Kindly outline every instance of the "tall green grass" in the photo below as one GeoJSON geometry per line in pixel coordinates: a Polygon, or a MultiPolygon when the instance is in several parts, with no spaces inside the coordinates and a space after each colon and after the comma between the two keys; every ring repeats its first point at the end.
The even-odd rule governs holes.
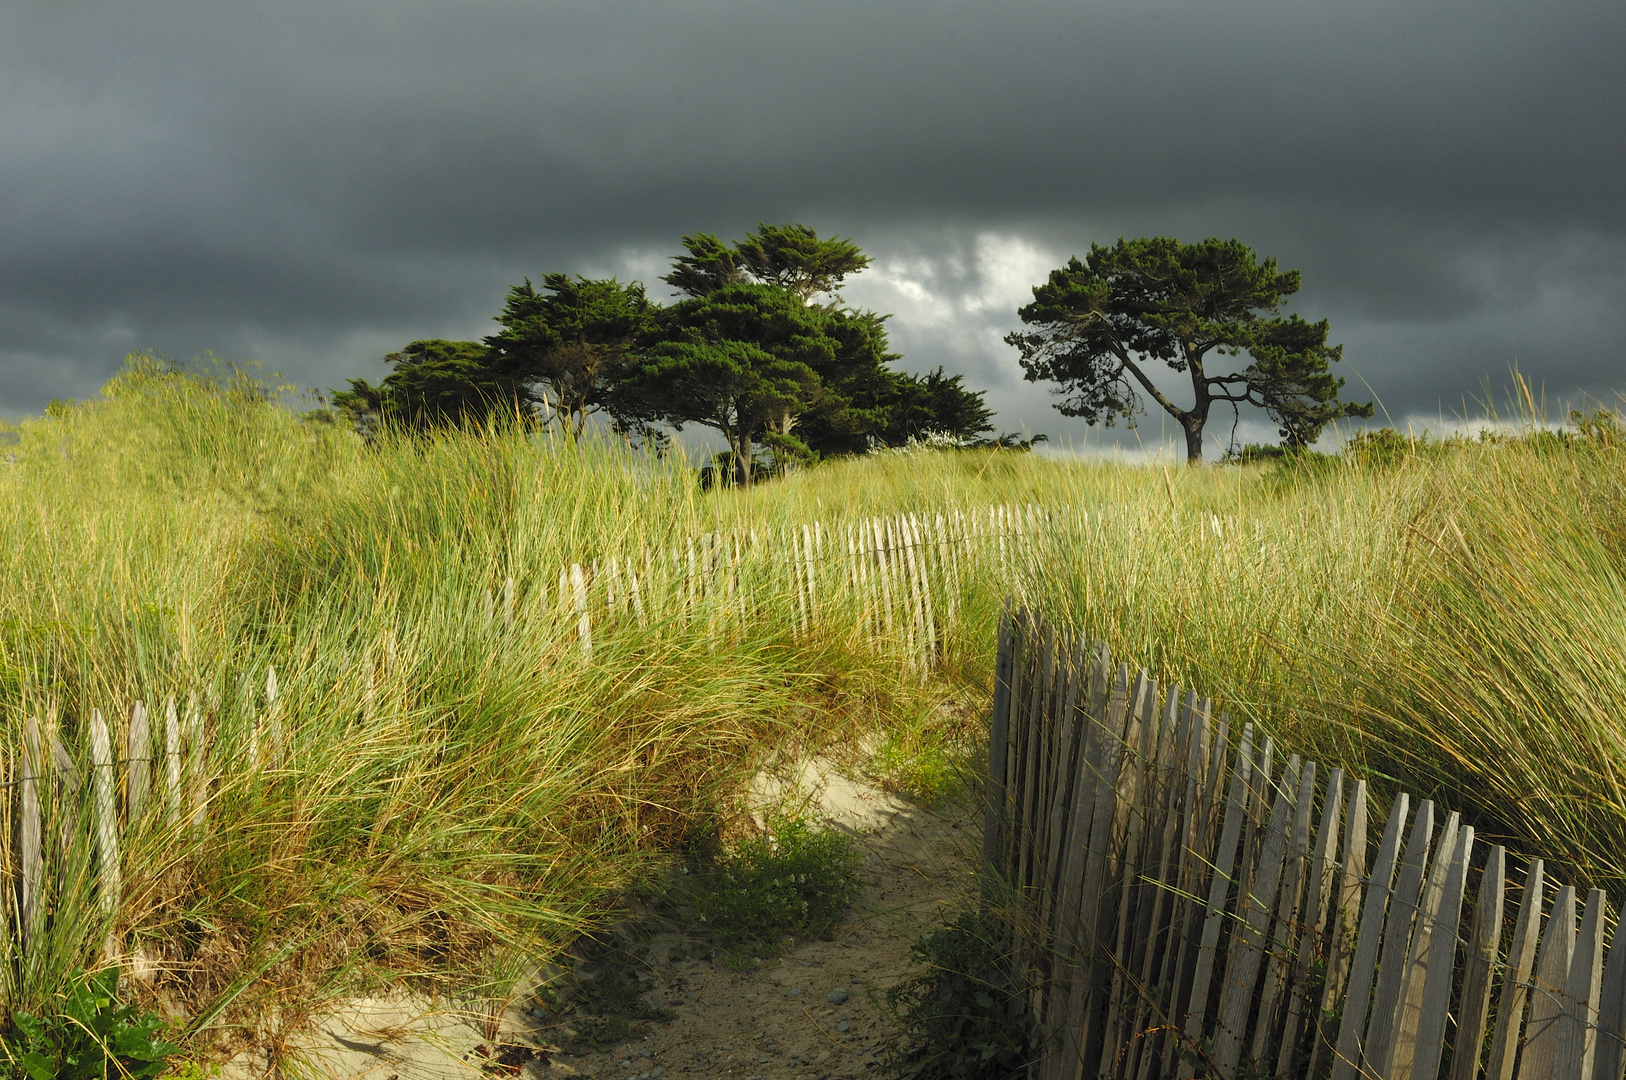
{"type": "Polygon", "coordinates": [[[58,883],[55,947],[2,977],[7,1004],[29,1008],[108,939],[159,966],[140,993],[184,1020],[201,1041],[250,1030],[273,1042],[330,998],[396,980],[453,996],[501,997],[521,967],[596,917],[658,856],[710,827],[759,761],[794,747],[850,749],[879,734],[884,768],[907,771],[907,756],[976,747],[998,613],[1007,594],[1062,618],[1163,678],[1192,684],[1297,749],[1443,799],[1520,848],[1569,862],[1578,877],[1611,882],[1626,876],[1626,811],[1618,794],[1626,713],[1625,450],[1609,439],[1504,441],[1370,467],[1152,469],[997,452],[885,454],[831,464],[745,491],[701,491],[686,463],[506,429],[364,443],[330,423],[298,418],[251,379],[136,362],[96,400],[19,426],[0,474],[0,720],[13,747],[27,714],[52,715],[76,746],[91,708],[124,718],[135,699],[208,709],[216,781],[204,832],[156,820],[130,839],[123,904],[101,921],[84,872],[58,883]],[[1066,508],[995,556],[966,562],[941,662],[924,686],[900,651],[865,646],[847,613],[799,629],[792,595],[767,591],[727,633],[678,605],[599,627],[587,657],[556,614],[559,565],[685,544],[693,537],[908,511],[976,510],[997,502],[1066,508]],[[281,744],[249,751],[268,665],[278,669],[281,744]],[[512,580],[511,617],[491,615],[512,580]]]}
{"type": "Polygon", "coordinates": [[[11,1006],[33,1007],[110,936],[117,951],[157,966],[143,993],[190,1024],[197,1036],[246,1026],[272,1039],[329,999],[395,979],[450,994],[502,996],[516,972],[576,931],[641,874],[648,854],[677,848],[726,808],[758,761],[789,744],[850,746],[870,732],[931,724],[943,697],[978,686],[1001,585],[990,575],[968,577],[963,617],[981,628],[957,635],[940,682],[922,687],[896,651],[854,649],[849,628],[798,628],[790,596],[760,596],[749,620],[722,637],[682,609],[651,607],[649,620],[596,628],[593,655],[585,657],[544,596],[561,564],[680,543],[704,533],[954,502],[983,503],[1039,483],[1028,462],[912,457],[851,466],[834,486],[807,475],[756,493],[701,492],[692,469],[608,444],[559,445],[524,430],[497,430],[365,444],[330,424],[298,419],[251,379],[136,362],[96,400],[20,426],[0,474],[0,530],[9,554],[0,599],[0,708],[13,747],[28,715],[40,715],[82,753],[89,712],[99,708],[119,725],[139,698],[157,715],[168,698],[209,713],[211,790],[206,830],[154,820],[128,836],[123,901],[111,921],[100,920],[88,872],[54,892],[53,953],[34,951],[24,973],[3,988],[11,1006]],[[273,727],[260,689],[272,665],[282,684],[273,727]],[[515,603],[497,619],[491,605],[512,583],[515,603]]]}
{"type": "Polygon", "coordinates": [[[1626,742],[1626,432],[1609,425],[1587,438],[1561,437],[1533,426],[1523,436],[1458,442],[1374,468],[1343,462],[1265,472],[1250,487],[1218,471],[1188,472],[1170,488],[1127,471],[1097,526],[1045,543],[1026,576],[1032,602],[1164,677],[1209,693],[1234,715],[1260,722],[1290,748],[1357,769],[1382,784],[1438,798],[1517,850],[1558,860],[1578,882],[1620,886],[1626,879],[1626,805],[1621,798],[1626,742]]]}

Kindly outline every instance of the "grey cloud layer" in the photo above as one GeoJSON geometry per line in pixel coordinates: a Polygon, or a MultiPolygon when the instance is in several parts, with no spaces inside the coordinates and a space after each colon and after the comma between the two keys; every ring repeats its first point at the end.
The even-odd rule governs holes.
{"type": "MultiPolygon", "coordinates": [[[[889,308],[913,367],[947,365],[994,389],[1008,425],[1054,415],[1043,392],[1015,383],[996,331],[1010,326],[1008,280],[975,255],[990,237],[1059,258],[1122,234],[1237,235],[1305,271],[1304,312],[1331,317],[1352,361],[1392,408],[1430,411],[1518,361],[1565,394],[1621,386],[1626,239],[1620,188],[1626,9],[1603,4],[1229,3],[1007,4],[641,3],[12,4],[0,16],[0,412],[37,408],[56,393],[88,393],[130,347],[262,356],[302,382],[326,385],[375,366],[381,349],[417,336],[483,334],[508,282],[552,269],[645,267],[686,231],[737,233],[760,220],[796,219],[853,235],[883,259],[873,276],[898,278],[940,301],[889,308]]],[[[854,299],[893,297],[881,281],[854,299]]]]}

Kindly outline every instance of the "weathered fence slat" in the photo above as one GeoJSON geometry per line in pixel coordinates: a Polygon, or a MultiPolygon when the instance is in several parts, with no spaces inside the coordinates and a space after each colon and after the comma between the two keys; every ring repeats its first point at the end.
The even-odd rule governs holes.
{"type": "MultiPolygon", "coordinates": [[[[1412,1066],[1409,1074],[1417,1080],[1435,1080],[1445,1044],[1445,1033],[1451,997],[1457,939],[1468,868],[1472,858],[1474,831],[1471,826],[1460,826],[1441,896],[1437,904],[1425,955],[1418,948],[1414,978],[1421,974],[1422,991],[1420,996],[1408,994],[1419,1002],[1412,1033],[1412,1066]]],[[[1390,1075],[1403,1075],[1398,1057],[1390,1075]]]]}
{"type": "Polygon", "coordinates": [[[1528,993],[1528,986],[1538,942],[1545,889],[1543,859],[1534,859],[1527,871],[1522,902],[1515,926],[1514,937],[1510,947],[1497,1009],[1498,1022],[1485,1075],[1486,1080],[1511,1080],[1528,993]]]}
{"type": "Polygon", "coordinates": [[[984,894],[986,898],[995,878],[1003,873],[1000,855],[1005,849],[1005,832],[1003,825],[1006,791],[1005,776],[1010,726],[1010,692],[1013,638],[1013,630],[1010,608],[1008,603],[999,620],[993,696],[990,718],[990,735],[983,847],[985,877],[984,894]]]}
{"type": "Polygon", "coordinates": [[[1209,757],[1208,715],[1197,707],[1195,693],[1189,691],[1181,707],[1187,726],[1184,770],[1176,782],[1184,787],[1178,832],[1175,837],[1173,881],[1174,891],[1169,894],[1169,941],[1165,947],[1157,981],[1165,995],[1159,1011],[1160,1030],[1156,1041],[1144,1049],[1137,1080],[1150,1080],[1153,1061],[1161,1061],[1161,1075],[1171,1072],[1169,1054],[1178,1043],[1178,1036],[1169,1030],[1177,1011],[1182,977],[1185,971],[1186,943],[1195,916],[1197,864],[1197,833],[1200,827],[1201,800],[1209,757]]]}
{"type": "Polygon", "coordinates": [[[1599,889],[1591,889],[1588,895],[1581,930],[1575,946],[1565,987],[1560,1000],[1560,1012],[1555,1051],[1555,1080],[1591,1080],[1596,1043],[1596,1024],[1602,973],[1604,922],[1607,915],[1605,893],[1599,889]]]}
{"type": "Polygon", "coordinates": [[[125,800],[127,825],[133,829],[141,820],[150,788],[152,744],[148,714],[143,701],[137,700],[133,707],[127,733],[125,758],[127,758],[125,800]]]}
{"type": "Polygon", "coordinates": [[[1056,696],[1056,723],[1059,727],[1059,739],[1054,770],[1054,789],[1050,802],[1047,825],[1046,870],[1043,886],[1040,926],[1053,941],[1060,925],[1056,917],[1061,886],[1060,872],[1064,858],[1068,822],[1077,775],[1078,742],[1077,703],[1080,681],[1085,661],[1081,643],[1075,640],[1062,651],[1063,667],[1060,691],[1056,696]]]}
{"type": "MultiPolygon", "coordinates": [[[[1183,1027],[1186,1048],[1195,1051],[1201,1047],[1207,1013],[1207,1005],[1219,941],[1225,922],[1225,914],[1250,790],[1253,726],[1247,723],[1244,727],[1220,842],[1214,859],[1202,936],[1199,946],[1183,1027]]],[[[1191,1080],[1195,1075],[1196,1062],[1189,1056],[1182,1055],[1179,1074],[1182,1080],[1191,1080]]]]}
{"type": "Polygon", "coordinates": [[[1361,1064],[1362,1045],[1368,1014],[1368,998],[1376,972],[1381,934],[1398,858],[1400,834],[1409,809],[1409,796],[1402,792],[1395,800],[1380,840],[1379,848],[1366,889],[1357,939],[1349,965],[1349,974],[1333,1061],[1332,1080],[1354,1080],[1361,1064]]]}
{"type": "Polygon", "coordinates": [[[1390,1055],[1414,920],[1421,902],[1433,829],[1434,802],[1425,799],[1419,806],[1396,886],[1390,900],[1387,918],[1383,925],[1383,942],[1378,963],[1378,975],[1364,1047],[1364,1060],[1379,1076],[1384,1075],[1390,1055]]]}
{"type": "Polygon", "coordinates": [[[1100,1073],[1109,1076],[1114,1070],[1124,1034],[1122,1010],[1127,989],[1125,960],[1131,957],[1130,929],[1136,922],[1142,889],[1138,883],[1142,844],[1147,816],[1145,798],[1148,786],[1145,768],[1150,749],[1156,745],[1158,712],[1156,707],[1157,685],[1142,669],[1131,696],[1129,727],[1126,742],[1134,748],[1125,765],[1117,791],[1118,805],[1127,809],[1128,817],[1118,897],[1118,905],[1111,971],[1100,1073]]]}
{"type": "Polygon", "coordinates": [[[1621,934],[1618,923],[1604,969],[1600,991],[1598,1027],[1593,1074],[1595,1080],[1621,1080],[1622,1070],[1626,1065],[1622,1052],[1626,1045],[1626,934],[1621,934]]]}
{"type": "Polygon", "coordinates": [[[1473,1080],[1477,1077],[1491,994],[1491,981],[1502,933],[1505,880],[1505,849],[1499,844],[1491,849],[1481,881],[1479,897],[1467,950],[1463,990],[1458,1012],[1457,1034],[1454,1045],[1451,1080],[1473,1080]]]}
{"type": "Polygon", "coordinates": [[[1541,944],[1531,998],[1525,1045],[1520,1061],[1518,1075],[1521,1080],[1546,1080],[1555,1076],[1557,1064],[1559,1019],[1562,1009],[1561,997],[1567,985],[1575,944],[1575,892],[1572,886],[1563,886],[1558,890],[1541,944]]]}
{"type": "Polygon", "coordinates": [[[1267,1063],[1270,1045],[1278,1029],[1279,1012],[1292,972],[1292,957],[1299,927],[1299,918],[1310,846],[1310,828],[1317,771],[1317,763],[1309,760],[1303,764],[1296,798],[1292,837],[1284,867],[1275,916],[1275,930],[1266,960],[1262,994],[1249,1059],[1261,1067],[1267,1063]]]}
{"type": "MultiPolygon", "coordinates": [[[[1357,779],[1346,816],[1341,860],[1338,877],[1336,906],[1331,918],[1327,966],[1319,1011],[1312,1029],[1312,1052],[1307,1076],[1318,1077],[1325,1075],[1324,1067],[1334,1051],[1334,1032],[1322,1019],[1333,1014],[1334,1007],[1343,997],[1358,946],[1357,939],[1364,913],[1363,892],[1366,871],[1367,813],[1366,781],[1357,779]]],[[[1392,874],[1392,861],[1383,879],[1385,890],[1392,874]]],[[[1365,1014],[1364,989],[1359,1006],[1363,1023],[1365,1014]]]]}
{"type": "Polygon", "coordinates": [[[1091,801],[1087,842],[1082,832],[1075,833],[1074,848],[1082,846],[1082,878],[1075,895],[1077,903],[1070,964],[1066,971],[1067,1004],[1062,1061],[1068,1070],[1082,1067],[1093,1035],[1094,981],[1102,956],[1097,925],[1106,870],[1106,842],[1113,823],[1116,798],[1116,776],[1122,752],[1123,721],[1127,712],[1127,666],[1120,666],[1113,682],[1107,682],[1108,655],[1104,647],[1100,649],[1099,682],[1092,680],[1091,708],[1085,722],[1096,729],[1089,744],[1095,752],[1079,775],[1080,801],[1091,801]],[[1101,693],[1111,686],[1110,695],[1101,693]]]}
{"type": "Polygon", "coordinates": [[[1310,893],[1305,905],[1306,917],[1295,960],[1286,1018],[1275,1073],[1281,1076],[1291,1075],[1296,1064],[1312,964],[1316,958],[1324,956],[1325,928],[1329,909],[1334,906],[1336,881],[1336,847],[1343,806],[1343,769],[1335,768],[1329,777],[1316,838],[1308,869],[1310,893]]]}
{"type": "MultiPolygon", "coordinates": [[[[1164,1043],[1163,1076],[1172,1075],[1176,1068],[1176,1055],[1184,1050],[1183,1021],[1200,953],[1199,919],[1206,917],[1207,899],[1214,864],[1215,842],[1212,823],[1230,773],[1228,753],[1229,717],[1221,713],[1211,744],[1199,747],[1198,758],[1201,770],[1196,782],[1196,798],[1192,804],[1194,815],[1187,829],[1189,847],[1186,853],[1186,865],[1189,875],[1182,880],[1185,899],[1180,942],[1177,947],[1166,1026],[1169,1030],[1164,1043]]],[[[1210,700],[1202,699],[1196,708],[1205,721],[1212,715],[1210,700]]]]}
{"type": "Polygon", "coordinates": [[[90,723],[95,851],[99,880],[99,898],[104,911],[110,913],[116,910],[121,888],[117,822],[116,786],[110,732],[100,710],[93,710],[90,723]]]}
{"type": "Polygon", "coordinates": [[[31,713],[27,717],[24,730],[24,752],[20,780],[20,876],[21,896],[20,901],[21,937],[26,948],[37,928],[40,908],[40,893],[43,882],[43,828],[40,783],[46,776],[46,764],[42,749],[38,716],[31,713]]]}
{"type": "Polygon", "coordinates": [[[1105,712],[1106,732],[1102,744],[1105,749],[1097,763],[1099,780],[1084,880],[1079,927],[1088,935],[1087,966],[1075,990],[1083,995],[1079,1007],[1085,1021],[1080,1045],[1086,1062],[1098,1051],[1105,991],[1103,971],[1114,959],[1104,943],[1111,941],[1119,897],[1117,882],[1121,839],[1126,833],[1128,810],[1124,803],[1121,786],[1137,717],[1131,703],[1128,665],[1119,663],[1105,712]]]}
{"type": "Polygon", "coordinates": [[[1257,985],[1269,925],[1289,843],[1290,822],[1295,815],[1294,798],[1302,765],[1297,755],[1290,757],[1280,782],[1249,890],[1238,897],[1223,981],[1214,1038],[1213,1065],[1221,1076],[1234,1076],[1246,1038],[1246,1023],[1257,985]]]}
{"type": "MultiPolygon", "coordinates": [[[[1185,789],[1181,765],[1185,743],[1190,735],[1190,712],[1180,709],[1178,687],[1171,687],[1165,697],[1157,755],[1153,765],[1153,781],[1148,788],[1148,806],[1155,799],[1158,810],[1149,826],[1157,831],[1147,858],[1146,899],[1142,902],[1135,932],[1136,950],[1128,965],[1136,980],[1135,1006],[1129,1022],[1131,1032],[1144,1032],[1154,1010],[1159,1010],[1162,1003],[1162,988],[1153,976],[1165,951],[1167,916],[1173,868],[1177,865],[1174,848],[1177,837],[1180,799],[1185,789]]],[[[1155,1035],[1143,1034],[1133,1039],[1121,1074],[1128,1079],[1138,1076],[1140,1062],[1154,1051],[1155,1035]]]]}
{"type": "Polygon", "coordinates": [[[182,791],[182,753],[178,712],[175,699],[172,695],[167,699],[165,711],[165,731],[166,821],[172,829],[179,820],[182,791]]]}
{"type": "Polygon", "coordinates": [[[1371,1064],[1379,1075],[1409,1076],[1414,1058],[1415,1044],[1432,947],[1434,924],[1442,901],[1451,859],[1460,831],[1460,815],[1454,812],[1448,815],[1446,827],[1434,843],[1414,917],[1411,934],[1398,984],[1393,1024],[1385,1058],[1372,1060],[1371,1064]]]}

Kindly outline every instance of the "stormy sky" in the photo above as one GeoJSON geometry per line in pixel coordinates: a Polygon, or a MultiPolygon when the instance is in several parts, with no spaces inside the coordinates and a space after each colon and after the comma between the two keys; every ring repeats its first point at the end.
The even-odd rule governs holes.
{"type": "MultiPolygon", "coordinates": [[[[1025,428],[1071,444],[1156,443],[1173,433],[1153,412],[1135,433],[1095,434],[1056,412],[1044,386],[1025,383],[1005,335],[1033,284],[1071,255],[1122,236],[1237,237],[1305,276],[1294,310],[1331,321],[1352,397],[1376,398],[1394,423],[1449,421],[1516,365],[1558,405],[1626,391],[1625,7],[1617,3],[1409,0],[1000,3],[665,2],[509,3],[8,0],[0,6],[0,416],[37,412],[50,398],[90,396],[132,349],[260,361],[305,387],[386,374],[381,355],[419,337],[484,337],[509,283],[556,270],[657,281],[685,232],[738,237],[757,223],[796,221],[856,239],[877,261],[845,290],[847,303],[892,313],[892,339],[911,371],[943,366],[989,394],[1002,431],[1025,428]]],[[[1213,423],[1213,450],[1229,436],[1230,414],[1213,423]]],[[[1243,437],[1273,434],[1244,412],[1243,437]]]]}

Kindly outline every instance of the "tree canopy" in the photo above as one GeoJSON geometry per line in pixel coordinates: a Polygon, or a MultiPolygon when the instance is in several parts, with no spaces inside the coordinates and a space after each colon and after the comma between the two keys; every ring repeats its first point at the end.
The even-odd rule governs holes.
{"type": "Polygon", "coordinates": [[[646,354],[646,372],[631,381],[644,408],[674,424],[703,423],[725,433],[737,481],[749,483],[756,447],[763,446],[776,462],[809,461],[826,454],[864,452],[874,441],[902,440],[918,430],[943,430],[955,438],[969,438],[989,428],[981,394],[965,390],[957,378],[925,382],[887,366],[900,358],[889,350],[884,315],[842,307],[837,292],[846,278],[863,270],[872,261],[850,240],[820,237],[806,225],[763,226],[730,246],[708,233],[683,237],[684,250],[664,280],[688,295],[671,309],[646,354]],[[755,388],[747,395],[751,406],[740,412],[737,401],[726,422],[693,379],[702,370],[718,373],[717,387],[746,385],[737,379],[723,379],[721,366],[699,366],[697,334],[714,353],[727,353],[741,369],[772,370],[784,386],[770,394],[755,388]],[[794,375],[782,365],[791,357],[797,364],[794,375]]]}
{"type": "Polygon", "coordinates": [[[933,431],[964,445],[992,427],[984,398],[941,370],[919,377],[891,368],[900,357],[889,349],[885,315],[844,307],[838,289],[872,262],[850,239],[820,237],[805,225],[763,226],[730,245],[707,233],[687,236],[666,280],[684,295],[666,308],[649,300],[641,283],[548,273],[539,290],[529,278],[510,289],[496,318],[501,330],[481,342],[420,341],[386,358],[396,369],[377,387],[356,379],[334,402],[357,418],[381,419],[418,430],[488,419],[498,413],[554,424],[579,439],[591,414],[602,411],[623,434],[656,435],[655,424],[708,426],[724,437],[735,481],[750,484],[761,452],[780,470],[827,455],[864,452],[876,443],[897,444],[933,431]]]}
{"type": "Polygon", "coordinates": [[[1037,329],[1009,334],[1005,340],[1018,348],[1027,380],[1058,382],[1059,411],[1110,426],[1119,416],[1133,420],[1145,394],[1178,422],[1185,433],[1188,463],[1201,461],[1203,431],[1215,402],[1262,407],[1275,421],[1290,448],[1308,447],[1327,424],[1342,416],[1372,416],[1372,406],[1337,401],[1344,380],[1331,375],[1328,365],[1342,358],[1342,346],[1328,346],[1329,323],[1276,315],[1285,299],[1301,288],[1299,271],[1278,272],[1275,258],[1260,259],[1241,241],[1210,239],[1196,245],[1161,236],[1093,246],[1084,262],[1074,258],[1033,289],[1034,301],[1017,311],[1023,322],[1037,329]],[[1146,369],[1155,361],[1190,378],[1193,404],[1184,409],[1154,384],[1146,369]],[[1250,356],[1246,367],[1216,364],[1213,357],[1250,356]]]}
{"type": "MultiPolygon", "coordinates": [[[[629,363],[635,343],[653,326],[654,309],[640,283],[622,285],[615,279],[592,279],[560,273],[545,274],[542,292],[534,288],[529,278],[510,289],[502,311],[495,317],[502,331],[486,339],[491,371],[523,388],[528,398],[541,408],[544,421],[556,416],[572,439],[579,437],[591,412],[607,407],[629,363]]],[[[638,418],[611,411],[620,426],[636,423],[638,418]]]]}
{"type": "Polygon", "coordinates": [[[530,407],[517,383],[491,368],[486,346],[479,342],[432,339],[411,342],[404,349],[383,357],[395,369],[376,386],[363,379],[348,379],[349,390],[333,394],[334,405],[352,417],[359,429],[371,431],[380,421],[406,430],[423,431],[438,427],[461,426],[530,416],[530,407]]]}
{"type": "Polygon", "coordinates": [[[689,254],[675,258],[673,271],[661,279],[691,297],[704,295],[722,286],[747,281],[775,285],[797,294],[805,304],[821,293],[835,296],[845,278],[868,267],[872,260],[851,240],[838,237],[821,238],[809,227],[799,224],[772,226],[759,223],[758,230],[730,247],[713,235],[705,233],[682,237],[681,244],[689,254]]]}
{"type": "Polygon", "coordinates": [[[630,411],[648,411],[679,430],[691,423],[713,428],[727,441],[739,482],[750,484],[754,445],[767,429],[789,436],[795,418],[815,402],[824,390],[816,369],[830,361],[834,344],[825,332],[826,313],[802,304],[795,294],[778,286],[735,282],[678,303],[662,312],[657,329],[641,354],[641,363],[627,374],[619,392],[630,411]]]}

